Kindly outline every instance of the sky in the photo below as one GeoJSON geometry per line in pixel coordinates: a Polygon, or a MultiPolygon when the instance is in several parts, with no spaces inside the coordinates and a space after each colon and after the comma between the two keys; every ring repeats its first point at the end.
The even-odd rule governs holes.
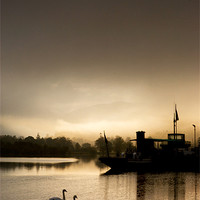
{"type": "Polygon", "coordinates": [[[135,138],[135,131],[144,130],[148,137],[166,138],[168,133],[173,132],[173,124],[174,108],[176,103],[179,116],[178,127],[178,132],[186,134],[186,139],[193,140],[193,129],[192,124],[196,125],[198,135],[200,123],[200,87],[199,56],[199,0],[193,0],[97,0],[1,0],[1,119],[0,123],[1,129],[1,135],[7,134],[27,137],[29,135],[36,136],[38,132],[42,137],[51,136],[65,136],[71,138],[97,139],[105,129],[107,137],[118,136],[135,138]]]}

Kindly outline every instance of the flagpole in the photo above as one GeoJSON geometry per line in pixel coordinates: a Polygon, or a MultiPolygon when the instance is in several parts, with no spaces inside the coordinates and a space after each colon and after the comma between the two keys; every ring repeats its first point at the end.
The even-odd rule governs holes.
{"type": "Polygon", "coordinates": [[[177,138],[177,129],[178,125],[177,127],[177,122],[179,119],[178,113],[177,110],[176,105],[175,103],[175,108],[174,121],[174,137],[176,132],[176,140],[177,138]]]}

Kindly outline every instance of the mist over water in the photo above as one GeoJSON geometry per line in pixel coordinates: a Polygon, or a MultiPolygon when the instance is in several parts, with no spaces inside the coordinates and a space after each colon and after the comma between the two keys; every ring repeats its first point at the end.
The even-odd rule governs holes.
{"type": "Polygon", "coordinates": [[[200,174],[198,173],[171,172],[161,173],[142,173],[132,172],[119,174],[105,173],[110,169],[102,164],[96,159],[86,158],[82,159],[64,158],[13,158],[1,158],[1,165],[0,169],[1,179],[1,200],[14,199],[22,200],[26,199],[33,200],[46,200],[54,196],[62,197],[62,189],[67,189],[66,199],[72,199],[73,195],[76,194],[80,200],[91,200],[95,199],[102,200],[107,200],[111,199],[120,200],[127,199],[131,200],[160,199],[179,199],[183,200],[190,199],[200,199],[200,174]]]}

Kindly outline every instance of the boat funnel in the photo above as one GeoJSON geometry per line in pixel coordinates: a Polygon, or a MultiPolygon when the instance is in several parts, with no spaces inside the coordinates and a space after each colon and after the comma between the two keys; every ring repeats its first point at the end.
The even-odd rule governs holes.
{"type": "Polygon", "coordinates": [[[137,140],[137,152],[143,152],[144,150],[145,136],[145,131],[138,131],[136,132],[137,140]]]}

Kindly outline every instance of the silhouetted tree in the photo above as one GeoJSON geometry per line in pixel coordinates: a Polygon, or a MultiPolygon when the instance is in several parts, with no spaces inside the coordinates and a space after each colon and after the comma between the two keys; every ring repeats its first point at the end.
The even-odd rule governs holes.
{"type": "Polygon", "coordinates": [[[97,150],[100,154],[101,155],[105,155],[106,153],[105,142],[103,137],[101,135],[95,142],[95,146],[97,149],[97,150]]]}
{"type": "Polygon", "coordinates": [[[126,148],[126,144],[123,139],[122,137],[118,136],[117,135],[113,141],[113,150],[116,154],[118,156],[123,152],[125,152],[126,148]]]}
{"type": "MultiPolygon", "coordinates": [[[[106,145],[105,138],[101,136],[95,141],[95,146],[97,150],[100,154],[100,155],[104,156],[107,155],[106,145]]],[[[112,145],[112,139],[111,141],[109,137],[107,140],[108,150],[111,154],[112,150],[113,143],[112,145]]]]}
{"type": "Polygon", "coordinates": [[[76,143],[74,148],[75,152],[80,152],[81,151],[81,147],[79,143],[76,143]]]}
{"type": "Polygon", "coordinates": [[[40,140],[40,137],[39,132],[36,137],[37,140],[40,140]]]}
{"type": "Polygon", "coordinates": [[[90,154],[91,155],[93,155],[97,153],[96,148],[91,146],[91,144],[87,143],[83,143],[85,144],[82,144],[81,152],[83,153],[87,153],[86,152],[90,154]]]}
{"type": "Polygon", "coordinates": [[[35,139],[31,136],[29,136],[25,138],[24,141],[24,142],[35,143],[36,143],[35,139]]]}

